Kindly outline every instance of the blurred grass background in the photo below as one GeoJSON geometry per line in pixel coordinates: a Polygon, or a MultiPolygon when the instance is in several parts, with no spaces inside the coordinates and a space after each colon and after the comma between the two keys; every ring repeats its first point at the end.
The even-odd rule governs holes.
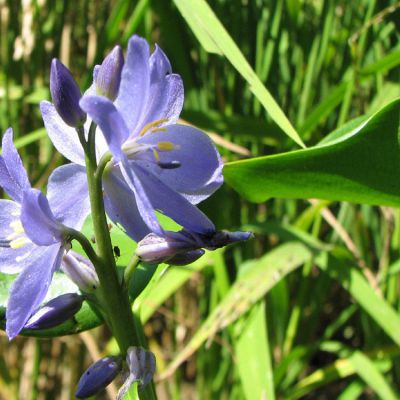
{"type": "MultiPolygon", "coordinates": [[[[257,236],[250,242],[210,254],[192,267],[170,269],[148,295],[141,314],[149,341],[158,361],[157,389],[161,399],[395,399],[400,397],[400,330],[396,331],[399,306],[399,279],[400,213],[397,209],[321,201],[300,201],[275,199],[256,205],[244,201],[226,185],[202,206],[220,229],[252,229],[257,236]],[[337,264],[323,258],[334,251],[337,264]]],[[[127,40],[134,32],[161,46],[185,84],[185,102],[182,119],[209,132],[227,161],[253,156],[279,153],[299,148],[273,122],[244,79],[226,57],[213,53],[180,13],[182,0],[86,0],[75,2],[56,0],[0,0],[0,132],[12,125],[17,144],[30,173],[31,181],[42,188],[52,170],[64,161],[52,146],[43,128],[38,102],[48,97],[49,63],[54,56],[70,67],[83,91],[91,82],[92,69],[116,43],[126,47],[127,40]]],[[[354,117],[371,113],[400,95],[400,2],[389,0],[358,0],[353,2],[328,0],[210,0],[206,1],[308,146],[354,117]]],[[[72,399],[78,377],[94,358],[116,350],[105,327],[78,336],[44,340],[18,338],[9,344],[5,336],[0,336],[0,399],[72,399]]],[[[192,1],[193,16],[201,1],[192,1]]],[[[97,398],[112,398],[113,389],[97,398]]],[[[206,30],[210,21],[201,21],[206,30]]]]}

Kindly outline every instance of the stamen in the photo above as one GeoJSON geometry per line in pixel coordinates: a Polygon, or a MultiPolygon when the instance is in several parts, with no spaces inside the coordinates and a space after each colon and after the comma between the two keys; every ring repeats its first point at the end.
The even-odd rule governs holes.
{"type": "Polygon", "coordinates": [[[156,120],[145,125],[142,129],[139,134],[140,136],[144,136],[152,127],[156,128],[163,123],[168,121],[168,118],[161,118],[163,119],[156,120]]]}
{"type": "Polygon", "coordinates": [[[168,130],[165,128],[156,128],[152,130],[152,133],[158,132],[162,131],[160,132],[165,132],[168,130]]]}
{"type": "Polygon", "coordinates": [[[171,142],[163,141],[161,141],[157,143],[157,146],[158,150],[163,151],[170,151],[175,149],[179,149],[179,146],[174,144],[171,142]]]}
{"type": "Polygon", "coordinates": [[[0,239],[0,248],[10,248],[10,240],[4,239],[0,239]]]}
{"type": "Polygon", "coordinates": [[[30,240],[26,237],[20,237],[10,242],[10,247],[14,249],[16,249],[20,248],[26,244],[30,243],[30,240]]]}
{"type": "Polygon", "coordinates": [[[30,253],[31,252],[28,252],[23,255],[21,256],[17,256],[15,259],[17,263],[18,261],[18,263],[29,257],[30,253]]]}
{"type": "Polygon", "coordinates": [[[12,221],[9,226],[13,229],[15,233],[24,233],[24,229],[22,224],[20,220],[15,220],[17,221],[12,221]]]}
{"type": "Polygon", "coordinates": [[[15,232],[12,233],[6,237],[6,240],[11,241],[17,238],[21,235],[21,233],[15,232]]]}
{"type": "Polygon", "coordinates": [[[160,162],[160,158],[159,154],[156,149],[153,148],[152,150],[155,158],[157,162],[160,162]]]}

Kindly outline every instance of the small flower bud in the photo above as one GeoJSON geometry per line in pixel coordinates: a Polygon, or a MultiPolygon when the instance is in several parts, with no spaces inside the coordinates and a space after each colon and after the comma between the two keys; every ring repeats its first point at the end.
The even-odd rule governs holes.
{"type": "Polygon", "coordinates": [[[47,303],[34,314],[29,319],[24,327],[26,329],[47,329],[58,325],[66,321],[74,316],[78,312],[82,305],[83,297],[75,293],[68,293],[59,296],[51,300],[47,303]]]}
{"type": "Polygon", "coordinates": [[[163,236],[159,236],[153,233],[149,234],[138,243],[136,251],[136,254],[142,261],[154,264],[168,261],[170,259],[180,253],[186,253],[191,250],[196,248],[196,243],[195,243],[182,234],[173,232],[166,232],[163,236]]]}
{"type": "Polygon", "coordinates": [[[124,60],[122,51],[120,46],[115,46],[111,53],[108,54],[101,65],[97,73],[96,80],[96,91],[98,95],[101,95],[106,97],[113,101],[115,100],[118,94],[121,78],[122,69],[124,64],[124,60]]]}
{"type": "Polygon", "coordinates": [[[86,113],[80,108],[79,101],[82,96],[79,88],[76,82],[72,76],[68,68],[63,65],[58,59],[53,59],[51,64],[50,81],[50,89],[52,100],[57,111],[66,124],[72,127],[77,127],[82,125],[86,120],[86,113]]]}
{"type": "Polygon", "coordinates": [[[64,273],[78,286],[80,290],[87,293],[91,293],[97,289],[99,285],[99,280],[96,272],[94,267],[89,260],[74,251],[70,251],[64,255],[62,261],[61,268],[64,273]]]}
{"type": "Polygon", "coordinates": [[[81,377],[75,395],[78,398],[86,398],[96,394],[110,384],[115,378],[121,370],[122,366],[122,361],[121,357],[109,356],[111,357],[106,357],[99,360],[90,366],[81,377]]]}
{"type": "Polygon", "coordinates": [[[179,232],[171,232],[167,231],[161,236],[151,233],[144,237],[137,245],[136,254],[142,261],[152,264],[165,262],[171,265],[186,265],[195,261],[204,254],[203,248],[209,250],[213,250],[236,242],[250,239],[254,235],[250,232],[241,232],[215,231],[208,234],[198,234],[184,229],[179,232]]]}
{"type": "Polygon", "coordinates": [[[129,347],[127,353],[126,359],[129,370],[129,374],[125,381],[123,385],[120,389],[117,396],[117,400],[121,400],[125,395],[128,391],[131,385],[135,382],[139,382],[139,386],[138,389],[141,390],[151,381],[155,372],[156,364],[156,359],[153,353],[144,349],[140,347],[129,347]]]}
{"type": "Polygon", "coordinates": [[[133,346],[128,348],[126,360],[130,371],[130,375],[134,381],[140,381],[140,389],[144,388],[152,379],[155,372],[156,364],[156,359],[153,353],[142,348],[133,346]]]}

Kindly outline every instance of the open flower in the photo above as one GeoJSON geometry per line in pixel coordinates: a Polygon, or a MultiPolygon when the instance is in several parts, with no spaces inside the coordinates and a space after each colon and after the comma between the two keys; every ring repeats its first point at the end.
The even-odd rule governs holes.
{"type": "MultiPolygon", "coordinates": [[[[194,128],[176,124],[183,104],[183,85],[179,75],[171,73],[171,66],[166,56],[158,46],[150,56],[148,43],[144,40],[134,35],[129,41],[126,59],[122,70],[118,93],[114,102],[96,92],[96,77],[100,74],[103,82],[113,81],[103,76],[118,70],[105,63],[108,68],[96,67],[94,75],[94,85],[85,93],[80,102],[80,106],[89,116],[85,126],[86,132],[92,119],[104,133],[96,136],[96,151],[99,158],[109,150],[113,156],[111,167],[107,168],[103,177],[106,210],[112,220],[123,226],[132,239],[139,240],[150,232],[163,233],[153,210],[159,210],[186,228],[201,233],[214,230],[213,224],[194,205],[211,195],[223,182],[221,159],[213,143],[206,134],[194,128]]],[[[42,101],[41,109],[46,128],[56,148],[67,158],[80,165],[84,166],[84,154],[75,131],[64,123],[51,103],[42,101]]],[[[115,57],[120,65],[120,58],[115,57]]]]}
{"type": "Polygon", "coordinates": [[[88,212],[87,190],[83,183],[82,177],[73,164],[55,170],[50,178],[48,186],[48,200],[39,190],[31,188],[25,169],[12,141],[12,130],[8,129],[4,135],[2,142],[3,157],[0,157],[0,185],[10,196],[14,200],[0,200],[0,273],[20,273],[11,288],[6,315],[6,331],[9,338],[14,338],[24,326],[31,315],[40,305],[47,293],[54,271],[59,268],[63,254],[68,246],[64,233],[64,225],[74,228],[79,228],[88,212]],[[71,209],[75,204],[76,208],[75,214],[71,209]]]}

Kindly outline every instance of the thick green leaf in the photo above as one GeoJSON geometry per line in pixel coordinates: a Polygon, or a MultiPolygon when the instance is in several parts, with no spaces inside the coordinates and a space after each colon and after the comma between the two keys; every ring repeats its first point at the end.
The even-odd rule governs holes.
{"type": "Polygon", "coordinates": [[[272,197],[287,198],[317,198],[331,200],[342,200],[360,203],[400,206],[400,152],[398,135],[400,112],[400,99],[397,99],[378,112],[357,128],[344,132],[329,142],[312,148],[276,155],[229,163],[224,167],[224,174],[227,182],[236,190],[251,201],[260,202],[272,197]]]}
{"type": "Polygon", "coordinates": [[[298,144],[303,147],[305,147],[300,137],[282,110],[251,67],[238,47],[205,0],[174,0],[174,2],[205,50],[210,52],[224,55],[249,84],[251,90],[268,112],[270,116],[284,132],[298,144]]]}

